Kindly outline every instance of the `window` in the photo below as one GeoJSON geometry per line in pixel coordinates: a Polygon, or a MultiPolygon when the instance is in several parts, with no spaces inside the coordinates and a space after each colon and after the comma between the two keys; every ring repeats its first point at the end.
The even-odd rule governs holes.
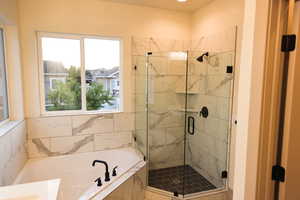
{"type": "Polygon", "coordinates": [[[43,96],[42,99],[42,109],[46,112],[62,111],[67,112],[81,111],[102,112],[115,112],[120,111],[120,86],[115,84],[116,81],[120,83],[121,49],[121,41],[118,39],[112,39],[96,37],[90,37],[74,35],[63,35],[39,33],[41,61],[40,59],[41,71],[41,87],[43,96]]]}
{"type": "Polygon", "coordinates": [[[5,57],[4,44],[4,34],[3,29],[0,28],[0,122],[7,120],[9,118],[8,107],[7,86],[6,71],[5,57]]]}

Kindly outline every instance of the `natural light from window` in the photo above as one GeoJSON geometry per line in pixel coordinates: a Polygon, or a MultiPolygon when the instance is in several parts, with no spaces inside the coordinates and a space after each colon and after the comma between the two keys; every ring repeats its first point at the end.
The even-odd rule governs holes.
{"type": "Polygon", "coordinates": [[[41,36],[41,47],[43,72],[43,76],[44,102],[45,111],[97,111],[114,112],[120,110],[120,63],[121,65],[120,55],[121,47],[120,40],[112,39],[93,38],[86,37],[70,38],[55,36],[56,37],[45,36],[41,36]]]}

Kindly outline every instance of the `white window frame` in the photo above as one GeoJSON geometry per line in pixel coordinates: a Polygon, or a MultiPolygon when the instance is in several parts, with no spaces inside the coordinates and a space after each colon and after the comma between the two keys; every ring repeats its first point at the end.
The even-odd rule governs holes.
{"type": "Polygon", "coordinates": [[[124,74],[123,71],[124,66],[123,53],[123,39],[120,37],[112,37],[89,35],[79,34],[59,33],[43,32],[39,31],[35,33],[37,34],[38,52],[39,77],[40,91],[40,105],[41,115],[46,116],[72,115],[96,114],[111,113],[118,113],[123,112],[124,98],[123,100],[124,90],[123,78],[124,74]],[[54,111],[46,111],[45,95],[44,74],[42,51],[42,37],[46,37],[62,39],[62,38],[67,39],[74,39],[80,41],[81,69],[81,88],[82,106],[81,110],[54,111]],[[86,105],[86,89],[85,64],[84,51],[85,53],[84,44],[84,39],[91,39],[114,40],[118,40],[120,43],[120,78],[119,76],[120,84],[120,100],[119,109],[114,111],[115,110],[102,110],[88,111],[86,105]]]}
{"type": "Polygon", "coordinates": [[[4,25],[0,24],[0,29],[2,29],[3,33],[3,44],[4,58],[4,62],[6,82],[7,99],[8,113],[8,118],[0,122],[0,126],[2,126],[8,122],[11,121],[11,112],[10,95],[10,89],[8,78],[9,77],[8,75],[7,58],[6,60],[7,56],[6,41],[6,29],[4,25]]]}

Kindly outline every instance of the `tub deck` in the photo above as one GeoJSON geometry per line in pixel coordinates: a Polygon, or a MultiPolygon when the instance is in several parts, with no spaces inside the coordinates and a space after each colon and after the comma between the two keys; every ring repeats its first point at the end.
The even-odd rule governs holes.
{"type": "Polygon", "coordinates": [[[37,159],[30,159],[25,166],[16,179],[14,184],[19,184],[40,181],[55,179],[60,179],[61,181],[59,196],[59,200],[87,200],[97,196],[97,199],[103,199],[120,185],[133,175],[145,165],[141,155],[134,148],[123,148],[121,149],[117,149],[86,153],[81,153],[62,156],[41,158],[37,159]],[[108,163],[111,178],[110,182],[104,182],[105,166],[97,163],[95,167],[91,167],[94,160],[103,160],[108,163]],[[99,188],[94,181],[101,176],[103,185],[99,188]],[[117,176],[113,177],[111,176],[113,167],[118,166],[117,171],[117,176]]]}

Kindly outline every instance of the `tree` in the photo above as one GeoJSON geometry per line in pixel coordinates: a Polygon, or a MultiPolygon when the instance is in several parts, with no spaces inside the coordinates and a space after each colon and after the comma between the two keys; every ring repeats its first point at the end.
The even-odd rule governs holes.
{"type": "Polygon", "coordinates": [[[74,100],[75,98],[74,94],[68,86],[68,85],[64,83],[59,81],[60,82],[56,82],[56,87],[55,89],[50,91],[48,95],[49,98],[52,104],[54,104],[54,107],[50,109],[52,110],[64,110],[66,105],[70,105],[74,104],[74,100]]]}
{"type": "MultiPolygon", "coordinates": [[[[51,90],[48,95],[49,100],[54,105],[46,109],[51,111],[56,110],[77,110],[81,108],[81,72],[79,68],[72,66],[68,70],[68,76],[65,83],[63,82],[57,82],[55,89],[51,90]]],[[[86,97],[87,103],[87,110],[97,110],[104,107],[104,104],[112,105],[111,101],[115,98],[109,94],[109,91],[104,90],[103,85],[94,81],[87,89],[86,97]]]]}
{"type": "Polygon", "coordinates": [[[80,68],[72,66],[71,66],[68,71],[68,77],[66,83],[70,89],[74,94],[74,105],[77,105],[80,109],[81,107],[81,72],[80,68]]]}
{"type": "Polygon", "coordinates": [[[109,91],[104,90],[103,85],[99,83],[95,82],[93,82],[87,90],[86,96],[87,102],[87,110],[96,110],[104,107],[104,104],[108,103],[106,104],[112,105],[111,101],[114,100],[114,97],[109,94],[109,91]]]}

